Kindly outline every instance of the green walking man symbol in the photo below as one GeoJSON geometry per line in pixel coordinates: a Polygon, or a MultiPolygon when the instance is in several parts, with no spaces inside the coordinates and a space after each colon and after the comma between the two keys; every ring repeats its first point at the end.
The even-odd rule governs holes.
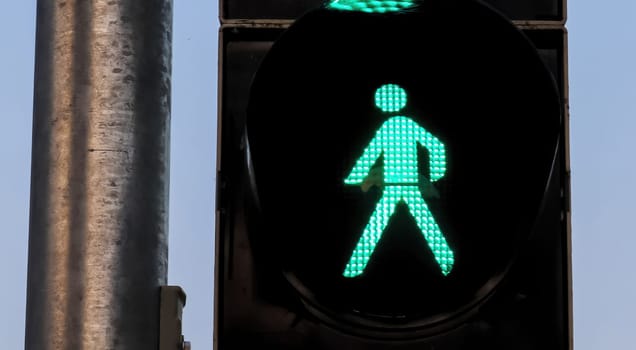
{"type": "MultiPolygon", "coordinates": [[[[360,185],[366,191],[372,178],[378,177],[377,172],[373,167],[379,157],[383,156],[382,194],[343,272],[344,277],[356,277],[363,272],[380,238],[399,202],[403,201],[408,207],[444,275],[450,273],[454,263],[454,255],[426,203],[424,197],[435,197],[437,193],[431,183],[443,177],[446,170],[446,161],[444,144],[410,118],[397,115],[386,120],[365,149],[348,176],[344,181],[346,185],[360,185]],[[417,143],[428,149],[429,158],[430,180],[418,173],[417,143]]],[[[406,91],[396,84],[386,84],[377,89],[375,95],[375,103],[384,112],[399,112],[406,104],[406,91]]]]}

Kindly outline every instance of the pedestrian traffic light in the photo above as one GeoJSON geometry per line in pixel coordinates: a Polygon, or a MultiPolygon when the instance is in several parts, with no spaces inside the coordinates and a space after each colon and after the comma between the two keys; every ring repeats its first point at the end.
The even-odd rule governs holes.
{"type": "MultiPolygon", "coordinates": [[[[239,219],[245,239],[242,252],[251,263],[242,289],[221,296],[235,301],[220,304],[220,346],[230,348],[253,346],[297,349],[337,347],[427,349],[563,349],[568,344],[567,325],[548,330],[539,325],[547,309],[561,315],[568,308],[528,289],[522,281],[552,289],[552,276],[527,273],[539,255],[551,260],[563,246],[537,246],[535,238],[544,236],[542,220],[562,211],[559,164],[562,154],[563,109],[561,95],[553,77],[532,42],[505,17],[484,4],[469,0],[380,1],[336,0],[306,14],[281,33],[260,63],[251,84],[241,145],[245,171],[235,175],[244,179],[244,197],[237,199],[244,211],[239,219]]],[[[547,268],[564,269],[558,264],[547,268]]]]}

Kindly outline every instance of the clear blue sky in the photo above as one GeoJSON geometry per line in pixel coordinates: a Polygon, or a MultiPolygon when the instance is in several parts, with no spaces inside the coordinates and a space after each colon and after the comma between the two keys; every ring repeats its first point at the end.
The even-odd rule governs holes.
{"type": "MultiPolygon", "coordinates": [[[[631,349],[636,341],[633,318],[636,313],[636,229],[634,225],[636,214],[636,136],[636,3],[632,0],[610,0],[606,1],[570,0],[568,17],[570,68],[572,200],[573,204],[573,245],[575,344],[576,350],[631,349]]],[[[214,192],[216,152],[217,41],[218,37],[217,2],[210,0],[175,0],[174,5],[173,92],[171,162],[169,283],[183,286],[189,296],[184,315],[184,333],[193,343],[195,349],[211,349],[212,339],[213,291],[214,192]]],[[[3,349],[23,349],[27,257],[35,15],[35,0],[7,2],[0,13],[0,36],[2,40],[0,102],[3,107],[0,131],[0,218],[4,228],[0,234],[0,343],[3,349]]]]}

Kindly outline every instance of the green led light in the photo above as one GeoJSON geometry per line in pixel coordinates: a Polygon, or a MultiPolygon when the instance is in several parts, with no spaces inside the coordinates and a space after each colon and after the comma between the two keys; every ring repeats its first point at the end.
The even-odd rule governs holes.
{"type": "MultiPolygon", "coordinates": [[[[446,169],[445,145],[410,118],[403,116],[394,116],[387,120],[377,132],[344,181],[347,185],[362,185],[363,189],[368,186],[371,169],[379,157],[383,154],[383,193],[360,238],[343,273],[344,277],[354,277],[360,275],[364,270],[382,234],[395,210],[397,204],[401,201],[405,202],[433,253],[442,273],[446,275],[450,272],[454,263],[454,255],[428,207],[423,197],[429,197],[431,193],[423,193],[426,189],[426,185],[443,177],[446,169]],[[417,142],[427,148],[429,155],[430,180],[418,173],[417,150],[417,142]]],[[[375,96],[375,104],[385,112],[397,112],[406,105],[406,92],[396,84],[387,84],[377,89],[375,96]]]]}
{"type": "Polygon", "coordinates": [[[327,8],[346,11],[357,11],[371,13],[378,13],[395,12],[403,10],[413,6],[415,1],[411,0],[391,0],[393,1],[385,0],[332,0],[327,6],[327,8]]]}

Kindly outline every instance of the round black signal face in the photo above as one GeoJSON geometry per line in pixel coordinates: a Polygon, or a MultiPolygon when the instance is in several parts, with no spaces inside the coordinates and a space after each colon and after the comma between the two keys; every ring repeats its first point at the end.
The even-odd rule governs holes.
{"type": "Polygon", "coordinates": [[[308,13],[289,28],[268,53],[253,81],[248,109],[247,138],[253,188],[262,222],[251,234],[258,264],[277,264],[312,311],[344,329],[387,336],[406,331],[414,333],[439,331],[465,316],[492,292],[529,235],[549,178],[560,129],[560,104],[553,81],[531,44],[514,26],[484,6],[468,1],[430,1],[406,12],[379,14],[334,11],[323,9],[308,13]]]}

